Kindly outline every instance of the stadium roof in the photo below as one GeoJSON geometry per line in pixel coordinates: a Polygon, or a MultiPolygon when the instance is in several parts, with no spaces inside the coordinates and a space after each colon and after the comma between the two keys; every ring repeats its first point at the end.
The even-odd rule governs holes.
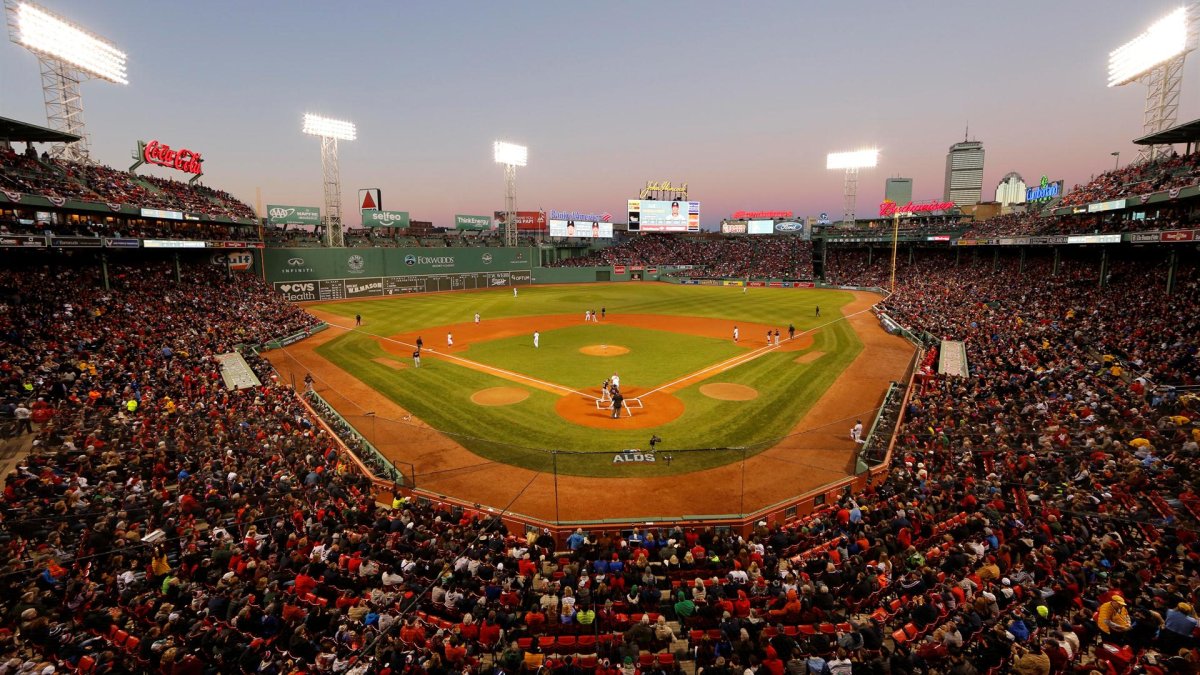
{"type": "Polygon", "coordinates": [[[0,140],[45,143],[70,143],[80,140],[80,136],[22,122],[8,118],[0,117],[0,140]]]}
{"type": "Polygon", "coordinates": [[[1134,143],[1140,145],[1155,145],[1189,143],[1200,141],[1200,118],[1189,122],[1177,125],[1171,128],[1135,139],[1134,143]]]}

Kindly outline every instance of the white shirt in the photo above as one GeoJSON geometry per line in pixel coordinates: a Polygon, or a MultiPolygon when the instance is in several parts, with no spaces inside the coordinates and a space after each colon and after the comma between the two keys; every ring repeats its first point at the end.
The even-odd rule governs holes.
{"type": "Polygon", "coordinates": [[[618,375],[614,374],[611,379],[611,384],[619,388],[620,384],[620,379],[618,375]]]}

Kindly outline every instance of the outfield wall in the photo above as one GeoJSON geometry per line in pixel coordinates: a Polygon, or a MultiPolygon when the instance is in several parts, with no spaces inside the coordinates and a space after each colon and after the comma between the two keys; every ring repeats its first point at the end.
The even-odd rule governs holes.
{"type": "Polygon", "coordinates": [[[523,286],[531,284],[536,252],[529,247],[493,248],[450,247],[446,248],[289,248],[267,249],[262,252],[263,278],[291,302],[322,301],[374,297],[427,292],[523,286]]]}

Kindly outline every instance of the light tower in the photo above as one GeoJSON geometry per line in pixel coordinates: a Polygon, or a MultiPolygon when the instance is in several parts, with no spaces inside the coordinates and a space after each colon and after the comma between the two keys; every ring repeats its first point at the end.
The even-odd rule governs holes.
{"type": "MultiPolygon", "coordinates": [[[[1186,54],[1195,49],[1197,42],[1195,14],[1196,3],[1180,8],[1156,22],[1147,30],[1129,42],[1110,52],[1108,71],[1108,87],[1117,87],[1137,81],[1148,86],[1144,115],[1143,135],[1150,135],[1172,127],[1176,123],[1178,104],[1181,91],[1183,66],[1186,54]]],[[[1137,161],[1150,161],[1167,151],[1168,145],[1142,146],[1137,161]]]]}
{"type": "Polygon", "coordinates": [[[877,166],[878,154],[878,149],[866,149],[857,151],[833,153],[827,154],[827,170],[845,169],[843,226],[853,227],[855,223],[855,214],[858,172],[860,168],[869,168],[877,166]]]}
{"type": "Polygon", "coordinates": [[[128,84],[126,73],[126,55],[111,44],[36,4],[14,0],[4,0],[11,41],[24,47],[37,56],[39,61],[48,126],[53,129],[81,137],[78,141],[53,146],[51,153],[56,157],[77,162],[87,162],[89,150],[80,92],[80,82],[93,78],[120,84],[128,84]]]}
{"type": "Polygon", "coordinates": [[[516,246],[518,242],[516,216],[517,212],[515,190],[516,168],[527,166],[527,147],[502,141],[494,141],[494,162],[504,165],[504,172],[506,187],[505,205],[506,215],[504,238],[506,246],[516,246]]]}
{"type": "Polygon", "coordinates": [[[340,172],[338,158],[338,140],[356,140],[356,129],[353,123],[306,113],[303,120],[303,133],[319,137],[321,141],[325,218],[324,245],[328,247],[344,247],[342,223],[340,172]]]}

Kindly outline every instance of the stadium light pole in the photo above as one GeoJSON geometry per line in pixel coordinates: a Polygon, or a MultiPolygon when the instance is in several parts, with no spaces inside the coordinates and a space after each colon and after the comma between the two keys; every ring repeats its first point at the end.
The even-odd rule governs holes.
{"type": "MultiPolygon", "coordinates": [[[[1172,12],[1153,24],[1144,32],[1129,42],[1110,52],[1108,67],[1108,87],[1122,86],[1134,82],[1141,82],[1148,87],[1144,113],[1143,136],[1153,134],[1171,127],[1176,123],[1178,106],[1182,85],[1183,66],[1186,55],[1197,47],[1196,3],[1191,3],[1172,12]]],[[[1168,150],[1168,145],[1151,145],[1140,148],[1137,161],[1151,161],[1168,150]]]]}
{"type": "Polygon", "coordinates": [[[344,238],[342,224],[340,172],[338,157],[338,140],[356,140],[356,128],[353,123],[312,114],[304,114],[302,132],[308,135],[316,136],[321,139],[321,150],[325,215],[325,230],[323,234],[324,245],[328,247],[344,247],[344,238]]]}
{"type": "Polygon", "coordinates": [[[107,41],[33,3],[14,0],[5,0],[5,4],[10,40],[38,56],[48,126],[55,130],[78,136],[78,141],[53,146],[52,156],[75,162],[88,162],[89,144],[84,123],[80,84],[87,79],[98,79],[113,83],[127,85],[126,54],[107,41]]]}
{"type": "Polygon", "coordinates": [[[527,147],[502,141],[495,141],[493,146],[495,162],[504,166],[504,172],[506,187],[505,205],[506,213],[506,219],[504,237],[506,246],[517,246],[516,199],[515,183],[517,167],[523,167],[527,165],[527,147]]]}
{"type": "Polygon", "coordinates": [[[827,154],[827,170],[845,170],[844,191],[843,227],[853,227],[855,223],[855,216],[858,169],[876,167],[878,159],[878,149],[865,149],[856,151],[831,153],[827,154]]]}

